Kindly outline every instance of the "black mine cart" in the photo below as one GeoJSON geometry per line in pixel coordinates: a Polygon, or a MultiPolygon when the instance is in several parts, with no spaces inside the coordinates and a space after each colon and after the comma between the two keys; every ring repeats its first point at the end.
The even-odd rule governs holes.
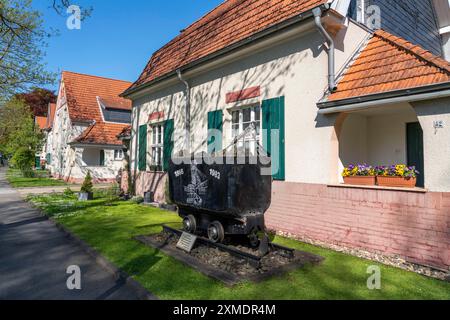
{"type": "Polygon", "coordinates": [[[208,154],[202,154],[189,159],[173,159],[170,164],[169,173],[169,186],[171,199],[179,208],[179,214],[182,218],[185,231],[192,233],[207,233],[209,239],[215,242],[222,242],[226,236],[239,235],[248,235],[251,245],[258,246],[258,235],[265,231],[264,214],[269,208],[271,203],[272,181],[270,159],[259,157],[239,159],[215,158],[216,164],[208,154]]]}

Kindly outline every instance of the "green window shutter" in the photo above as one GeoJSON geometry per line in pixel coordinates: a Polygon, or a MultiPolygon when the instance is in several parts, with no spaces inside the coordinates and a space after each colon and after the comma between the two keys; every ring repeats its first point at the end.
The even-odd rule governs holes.
{"type": "Polygon", "coordinates": [[[51,165],[51,154],[49,153],[47,153],[46,157],[46,161],[48,165],[51,165]]]}
{"type": "Polygon", "coordinates": [[[139,142],[138,155],[138,169],[141,171],[146,171],[147,167],[147,125],[141,125],[139,128],[139,133],[138,140],[139,138],[138,144],[139,142]]]}
{"type": "Polygon", "coordinates": [[[164,172],[169,170],[169,166],[170,160],[171,159],[174,148],[174,143],[173,138],[175,126],[174,128],[174,120],[172,119],[170,120],[165,121],[164,126],[164,136],[163,157],[163,168],[164,172]]]}
{"type": "Polygon", "coordinates": [[[100,150],[100,166],[104,166],[105,164],[105,152],[104,150],[100,150]]]}
{"type": "Polygon", "coordinates": [[[223,133],[223,113],[222,109],[217,111],[209,112],[208,115],[208,153],[212,154],[213,153],[220,151],[223,149],[222,142],[222,135],[218,137],[211,135],[210,130],[217,130],[223,133]]]}
{"type": "Polygon", "coordinates": [[[263,116],[262,120],[263,134],[263,146],[271,157],[273,178],[276,180],[285,180],[285,101],[284,97],[277,98],[266,100],[262,102],[262,110],[263,116]],[[276,154],[272,154],[272,152],[276,152],[276,154]]]}
{"type": "Polygon", "coordinates": [[[35,168],[38,170],[42,169],[41,168],[40,161],[40,157],[35,157],[35,168]]]}

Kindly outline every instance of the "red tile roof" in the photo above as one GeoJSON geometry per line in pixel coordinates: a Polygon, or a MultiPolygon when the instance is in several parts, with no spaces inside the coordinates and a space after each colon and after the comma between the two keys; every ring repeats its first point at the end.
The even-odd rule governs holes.
{"type": "Polygon", "coordinates": [[[85,144],[108,145],[122,145],[122,142],[118,138],[119,134],[125,129],[123,128],[128,126],[121,124],[105,123],[97,123],[88,127],[78,138],[74,139],[74,142],[85,144]]]}
{"type": "Polygon", "coordinates": [[[46,124],[45,129],[51,129],[53,126],[54,119],[56,108],[56,103],[50,103],[49,106],[48,111],[47,120],[46,124]]]}
{"type": "Polygon", "coordinates": [[[187,28],[179,35],[155,53],[153,55],[139,78],[130,89],[154,80],[181,67],[211,54],[251,36],[270,27],[328,2],[328,0],[227,0],[202,18],[187,28]]]}
{"type": "Polygon", "coordinates": [[[131,101],[119,97],[119,95],[132,84],[126,81],[116,80],[100,77],[64,71],[62,75],[62,79],[66,93],[70,119],[74,122],[96,122],[84,131],[82,135],[74,140],[79,143],[96,144],[121,145],[122,143],[116,137],[128,124],[104,123],[98,102],[98,98],[103,101],[106,101],[121,109],[131,110],[131,101]]]}
{"type": "Polygon", "coordinates": [[[42,130],[46,128],[47,121],[47,117],[40,116],[36,116],[35,121],[39,128],[42,130]]]}
{"type": "Polygon", "coordinates": [[[132,127],[130,124],[129,126],[128,126],[124,128],[123,129],[118,135],[117,138],[120,139],[124,139],[129,138],[131,137],[132,127]]]}
{"type": "Polygon", "coordinates": [[[395,36],[380,29],[374,33],[366,45],[344,73],[342,78],[338,82],[338,87],[337,91],[328,96],[328,101],[333,101],[364,96],[405,89],[415,88],[435,84],[450,82],[450,63],[434,55],[428,51],[401,38],[395,36]]]}

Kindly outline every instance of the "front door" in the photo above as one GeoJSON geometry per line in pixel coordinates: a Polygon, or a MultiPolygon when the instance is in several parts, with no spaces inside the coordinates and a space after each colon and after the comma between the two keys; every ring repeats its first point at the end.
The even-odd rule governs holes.
{"type": "Polygon", "coordinates": [[[415,166],[416,170],[421,173],[418,175],[417,184],[418,187],[424,187],[425,175],[424,170],[424,158],[423,135],[423,131],[419,122],[413,123],[407,123],[407,150],[408,166],[415,166]]]}

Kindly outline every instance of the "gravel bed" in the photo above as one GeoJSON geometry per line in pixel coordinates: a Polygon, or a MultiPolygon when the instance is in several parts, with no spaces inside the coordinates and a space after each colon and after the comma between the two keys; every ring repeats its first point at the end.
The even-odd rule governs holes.
{"type": "MultiPolygon", "coordinates": [[[[284,250],[280,249],[272,249],[271,252],[261,258],[261,266],[258,268],[251,266],[246,259],[242,259],[222,250],[204,245],[197,244],[188,256],[195,258],[200,263],[235,275],[243,278],[267,274],[277,270],[280,270],[289,265],[297,265],[298,268],[307,263],[319,263],[323,258],[311,254],[295,251],[293,256],[284,250]]],[[[179,237],[169,232],[163,232],[158,234],[154,234],[146,237],[150,240],[170,249],[176,249],[176,247],[179,237]]],[[[259,257],[259,251],[243,246],[235,245],[234,248],[251,254],[259,257]]]]}

